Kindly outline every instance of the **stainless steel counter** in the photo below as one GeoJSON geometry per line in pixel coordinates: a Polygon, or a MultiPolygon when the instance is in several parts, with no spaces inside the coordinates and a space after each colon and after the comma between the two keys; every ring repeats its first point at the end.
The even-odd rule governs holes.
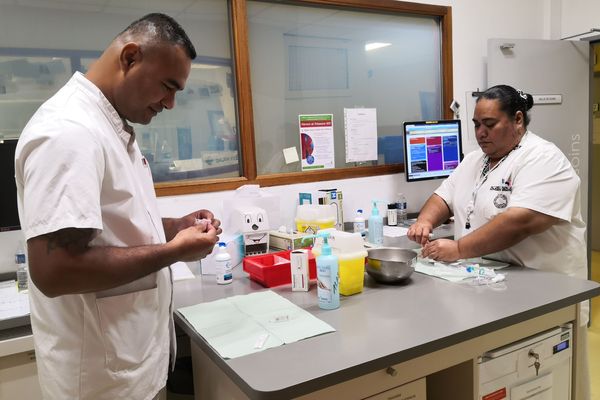
{"type": "MultiPolygon", "coordinates": [[[[507,275],[505,289],[457,284],[416,273],[403,285],[384,285],[376,283],[366,274],[364,292],[348,297],[342,296],[340,309],[327,311],[318,308],[314,283],[309,292],[291,292],[289,284],[271,289],[334,327],[337,331],[231,360],[223,360],[179,313],[175,313],[176,323],[191,337],[192,345],[197,347],[250,399],[277,399],[297,397],[410,360],[575,304],[600,294],[600,285],[594,282],[576,279],[564,275],[516,267],[505,270],[507,275]]],[[[234,282],[226,286],[217,285],[213,275],[176,283],[175,302],[178,307],[186,306],[230,296],[267,289],[249,280],[239,266],[234,273],[234,282]]]]}

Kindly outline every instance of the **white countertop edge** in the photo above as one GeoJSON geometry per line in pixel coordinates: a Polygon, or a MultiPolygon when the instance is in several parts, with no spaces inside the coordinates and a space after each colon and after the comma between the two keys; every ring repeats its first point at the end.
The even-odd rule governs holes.
{"type": "Polygon", "coordinates": [[[0,357],[2,357],[20,353],[34,350],[33,335],[29,335],[23,336],[0,341],[0,357]]]}

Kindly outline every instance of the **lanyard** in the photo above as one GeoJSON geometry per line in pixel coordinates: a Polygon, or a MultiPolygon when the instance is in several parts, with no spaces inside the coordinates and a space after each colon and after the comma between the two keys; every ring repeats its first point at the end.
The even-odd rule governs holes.
{"type": "Polygon", "coordinates": [[[475,205],[479,189],[482,187],[487,180],[490,174],[516,149],[520,148],[520,144],[512,149],[509,153],[504,156],[490,169],[490,159],[488,155],[484,159],[483,165],[478,175],[478,179],[472,192],[471,199],[468,204],[466,210],[466,216],[465,229],[470,229],[471,227],[470,221],[471,217],[474,212],[475,205]]]}

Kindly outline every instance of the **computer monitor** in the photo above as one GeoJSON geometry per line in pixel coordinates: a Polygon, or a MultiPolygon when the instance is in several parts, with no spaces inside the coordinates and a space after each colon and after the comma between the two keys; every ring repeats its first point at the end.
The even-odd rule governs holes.
{"type": "Polygon", "coordinates": [[[462,158],[461,127],[460,120],[441,120],[437,121],[404,122],[404,155],[406,180],[410,182],[423,180],[445,178],[457,167],[462,158]]]}
{"type": "Polygon", "coordinates": [[[15,230],[20,230],[20,225],[17,206],[17,192],[15,182],[14,158],[17,141],[16,139],[5,139],[0,141],[0,192],[2,193],[0,196],[0,232],[15,230]]]}

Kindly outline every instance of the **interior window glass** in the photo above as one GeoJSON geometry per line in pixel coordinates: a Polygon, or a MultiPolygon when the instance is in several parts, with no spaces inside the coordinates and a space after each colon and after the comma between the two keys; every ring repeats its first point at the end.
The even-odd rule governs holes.
{"type": "Polygon", "coordinates": [[[0,135],[17,137],[35,110],[64,84],[75,71],[85,72],[117,34],[135,19],[152,12],[164,12],[174,17],[185,29],[196,48],[198,56],[195,60],[185,89],[176,95],[176,108],[159,114],[148,126],[134,125],[140,147],[146,156],[153,172],[155,182],[171,182],[183,180],[241,176],[235,88],[231,51],[229,14],[226,1],[214,0],[149,2],[145,0],[113,1],[66,1],[45,0],[37,1],[2,3],[0,15],[0,135]]]}
{"type": "Polygon", "coordinates": [[[299,129],[299,114],[333,114],[334,149],[335,167],[351,167],[357,165],[382,165],[403,163],[402,134],[403,121],[442,118],[441,42],[440,25],[437,17],[415,16],[352,11],[253,1],[248,1],[250,64],[258,175],[300,171],[301,163],[286,163],[283,149],[294,147],[298,155],[302,157],[299,129]],[[360,163],[346,162],[346,144],[344,132],[344,108],[376,108],[378,159],[360,163]]]}
{"type": "Polygon", "coordinates": [[[21,131],[29,119],[41,104],[67,82],[71,75],[71,64],[69,58],[61,57],[41,57],[31,56],[31,52],[6,52],[0,52],[0,138],[18,138],[21,131]],[[12,56],[4,55],[10,53],[17,54],[12,56]]]}

